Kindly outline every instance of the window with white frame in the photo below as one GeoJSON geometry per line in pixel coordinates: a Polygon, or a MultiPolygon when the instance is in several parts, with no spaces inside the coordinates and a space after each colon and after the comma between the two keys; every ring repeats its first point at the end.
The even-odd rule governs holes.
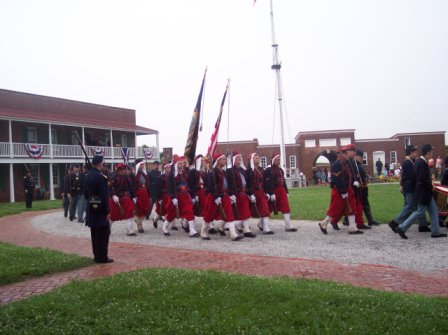
{"type": "Polygon", "coordinates": [[[37,129],[34,127],[27,127],[27,143],[37,143],[37,129]]]}
{"type": "Polygon", "coordinates": [[[53,172],[53,183],[55,187],[59,186],[60,181],[59,166],[57,164],[53,164],[52,168],[53,172]]]}
{"type": "Polygon", "coordinates": [[[127,147],[128,145],[128,141],[127,134],[121,134],[121,143],[122,147],[127,147]]]}
{"type": "Polygon", "coordinates": [[[405,148],[410,145],[411,145],[411,139],[410,137],[406,137],[404,138],[405,148]]]}
{"type": "Polygon", "coordinates": [[[368,155],[365,151],[363,154],[363,165],[368,165],[368,155]]]}
{"type": "Polygon", "coordinates": [[[340,145],[343,146],[350,145],[351,143],[351,138],[340,138],[340,145]]]}
{"type": "Polygon", "coordinates": [[[312,148],[316,147],[316,140],[312,139],[313,140],[305,140],[305,148],[312,148]]]}
{"type": "Polygon", "coordinates": [[[320,139],[319,142],[319,146],[322,147],[336,147],[337,145],[335,137],[334,139],[320,139]]]}
{"type": "Polygon", "coordinates": [[[291,156],[289,157],[290,163],[290,168],[292,169],[296,169],[296,156],[291,156]]]}
{"type": "Polygon", "coordinates": [[[57,144],[58,142],[57,134],[57,130],[53,128],[51,130],[51,143],[53,144],[57,144]]]}
{"type": "Polygon", "coordinates": [[[397,163],[397,152],[395,151],[391,151],[390,154],[390,164],[394,164],[397,163]]]}
{"type": "Polygon", "coordinates": [[[266,168],[267,164],[267,158],[265,157],[260,157],[260,164],[262,168],[266,168]]]}

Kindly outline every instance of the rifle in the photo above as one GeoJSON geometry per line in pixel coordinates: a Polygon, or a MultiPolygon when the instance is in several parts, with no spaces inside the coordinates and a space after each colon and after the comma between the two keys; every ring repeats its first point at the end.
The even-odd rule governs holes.
{"type": "Polygon", "coordinates": [[[175,206],[176,215],[176,219],[180,219],[180,214],[178,205],[175,206]]]}
{"type": "Polygon", "coordinates": [[[346,199],[345,197],[344,209],[345,215],[347,215],[353,212],[349,202],[347,197],[346,199]]]}
{"type": "Polygon", "coordinates": [[[74,131],[77,138],[79,144],[82,150],[85,157],[85,162],[88,168],[91,169],[92,167],[92,165],[89,156],[87,154],[83,144],[81,140],[77,131],[76,130],[74,131]]]}
{"type": "Polygon", "coordinates": [[[235,219],[239,219],[240,216],[237,205],[238,204],[234,203],[232,204],[233,208],[235,217],[235,219]]]}
{"type": "MultiPolygon", "coordinates": [[[[30,172],[31,172],[31,171],[26,163],[24,163],[25,168],[27,173],[30,172]]],[[[34,186],[35,184],[32,174],[31,175],[31,181],[33,182],[34,186]]]]}
{"type": "Polygon", "coordinates": [[[256,207],[256,203],[251,202],[251,206],[252,205],[254,210],[257,217],[261,217],[260,211],[259,210],[257,206],[256,207]]]}
{"type": "Polygon", "coordinates": [[[120,216],[122,217],[124,214],[125,213],[124,210],[119,201],[118,201],[117,205],[119,209],[120,216]]]}
{"type": "Polygon", "coordinates": [[[274,215],[278,215],[278,210],[277,206],[276,201],[271,201],[273,206],[274,215]]]}

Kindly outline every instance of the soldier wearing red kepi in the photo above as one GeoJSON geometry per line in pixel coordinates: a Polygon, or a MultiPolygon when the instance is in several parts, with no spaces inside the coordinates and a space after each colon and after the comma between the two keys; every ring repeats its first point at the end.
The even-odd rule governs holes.
{"type": "Polygon", "coordinates": [[[257,226],[266,235],[271,235],[275,233],[269,229],[269,217],[270,213],[268,203],[269,195],[265,193],[264,176],[264,171],[260,164],[260,156],[256,153],[252,153],[249,158],[249,167],[247,171],[247,190],[253,211],[252,210],[253,217],[260,218],[260,220],[257,226]]]}
{"type": "Polygon", "coordinates": [[[275,210],[282,212],[284,218],[285,224],[285,232],[296,232],[298,228],[293,228],[291,224],[290,215],[290,210],[289,203],[288,199],[289,195],[284,175],[285,175],[283,170],[280,166],[280,154],[272,154],[271,166],[266,169],[264,175],[267,195],[268,193],[270,197],[270,203],[269,203],[271,212],[275,210]]]}
{"type": "Polygon", "coordinates": [[[117,165],[116,173],[111,177],[110,184],[110,197],[109,202],[111,224],[114,221],[125,221],[127,226],[127,236],[136,236],[133,225],[134,207],[133,198],[136,203],[136,200],[134,196],[133,184],[131,179],[125,172],[126,165],[122,164],[117,165]]]}
{"type": "Polygon", "coordinates": [[[201,232],[202,239],[210,239],[208,235],[209,223],[215,220],[220,222],[220,228],[218,229],[221,235],[225,235],[224,226],[227,222],[229,228],[231,241],[237,241],[243,238],[236,233],[236,224],[232,208],[232,202],[235,203],[236,197],[232,196],[232,198],[229,196],[228,183],[225,171],[223,169],[226,164],[226,157],[222,154],[215,154],[213,158],[213,169],[209,174],[207,183],[209,192],[207,196],[206,211],[204,217],[204,223],[201,232]]]}
{"type": "Polygon", "coordinates": [[[188,223],[188,229],[184,227],[183,228],[190,233],[190,237],[199,237],[199,233],[195,229],[195,225],[193,209],[193,203],[189,189],[188,172],[184,166],[184,157],[178,157],[174,162],[174,171],[171,171],[168,181],[168,193],[171,198],[171,202],[174,206],[171,210],[167,212],[166,219],[163,226],[163,231],[165,236],[169,236],[168,228],[171,222],[179,215],[179,218],[186,220],[188,223]]]}
{"type": "Polygon", "coordinates": [[[343,215],[348,215],[349,225],[349,234],[364,234],[356,226],[354,209],[356,209],[356,202],[352,187],[352,181],[347,160],[347,154],[348,148],[344,147],[340,149],[339,158],[335,161],[331,167],[331,199],[329,208],[325,219],[319,223],[319,228],[323,234],[327,234],[327,227],[330,222],[335,230],[339,230],[337,224],[343,215]]]}
{"type": "Polygon", "coordinates": [[[257,236],[251,232],[249,221],[251,214],[251,205],[248,194],[246,192],[247,182],[246,169],[242,161],[242,155],[238,152],[234,152],[232,156],[232,167],[227,169],[227,173],[229,185],[229,195],[235,197],[236,202],[232,205],[235,206],[238,217],[234,217],[239,221],[238,225],[242,224],[243,227],[244,237],[253,238],[257,236]]]}
{"type": "Polygon", "coordinates": [[[134,181],[135,191],[135,195],[137,199],[136,204],[136,221],[139,233],[144,233],[143,224],[144,218],[148,215],[151,208],[150,191],[149,192],[150,183],[150,179],[148,175],[146,170],[144,161],[141,159],[137,159],[135,162],[135,174],[134,181]]]}
{"type": "Polygon", "coordinates": [[[157,180],[155,186],[153,195],[156,200],[156,216],[153,222],[154,228],[157,228],[157,223],[159,219],[164,217],[169,211],[175,210],[170,197],[168,193],[168,182],[169,176],[171,172],[171,164],[167,163],[163,165],[164,172],[157,180]]]}

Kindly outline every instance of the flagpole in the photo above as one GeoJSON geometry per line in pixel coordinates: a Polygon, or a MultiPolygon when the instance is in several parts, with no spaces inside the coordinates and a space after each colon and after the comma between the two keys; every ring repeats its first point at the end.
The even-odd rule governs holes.
{"type": "Polygon", "coordinates": [[[226,154],[228,155],[229,138],[230,126],[230,78],[228,78],[226,87],[227,97],[228,110],[227,112],[228,116],[227,133],[227,143],[226,154]]]}
{"type": "Polygon", "coordinates": [[[278,44],[276,43],[274,22],[273,7],[273,2],[274,1],[270,0],[270,7],[271,29],[272,40],[273,56],[273,64],[270,68],[275,71],[276,75],[277,87],[277,97],[279,108],[280,120],[281,134],[280,157],[280,164],[286,174],[286,166],[285,162],[286,158],[285,142],[284,137],[283,107],[283,103],[281,75],[280,68],[281,70],[281,64],[279,63],[278,48],[278,44]]]}

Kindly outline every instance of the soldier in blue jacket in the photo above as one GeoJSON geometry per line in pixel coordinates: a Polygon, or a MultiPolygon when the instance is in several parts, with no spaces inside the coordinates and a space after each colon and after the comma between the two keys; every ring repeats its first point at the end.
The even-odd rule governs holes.
{"type": "Polygon", "coordinates": [[[94,261],[97,263],[109,263],[114,261],[108,257],[108,247],[110,231],[109,208],[108,204],[109,198],[107,180],[107,176],[102,173],[103,165],[103,156],[95,156],[92,160],[92,168],[87,175],[85,181],[85,197],[87,202],[86,217],[86,225],[90,227],[91,231],[92,246],[94,257],[94,261]]]}

